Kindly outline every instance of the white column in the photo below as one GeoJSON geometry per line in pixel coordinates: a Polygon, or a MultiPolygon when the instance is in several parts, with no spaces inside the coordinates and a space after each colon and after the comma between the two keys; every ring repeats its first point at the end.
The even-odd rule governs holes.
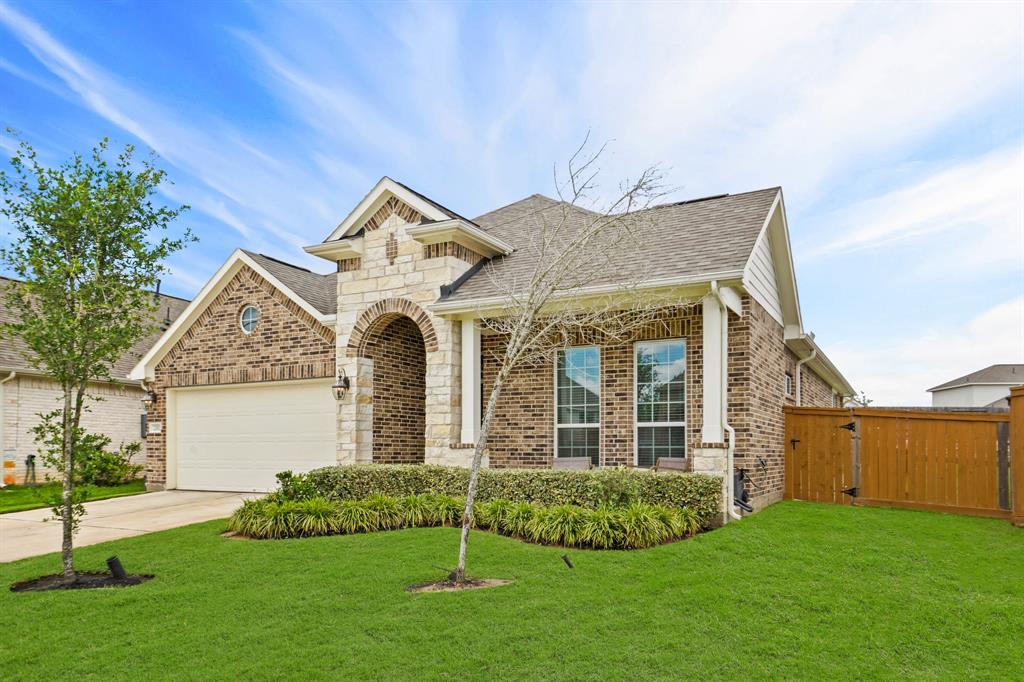
{"type": "Polygon", "coordinates": [[[723,347],[723,318],[726,314],[715,297],[709,294],[702,299],[703,323],[702,347],[703,361],[702,384],[702,413],[703,419],[701,440],[705,443],[722,443],[724,439],[722,420],[725,392],[722,351],[723,347]]]}
{"type": "Polygon", "coordinates": [[[478,436],[481,417],[480,390],[480,359],[481,355],[480,342],[480,332],[475,320],[461,320],[461,361],[462,365],[461,380],[461,429],[460,442],[465,443],[475,443],[478,436]]]}

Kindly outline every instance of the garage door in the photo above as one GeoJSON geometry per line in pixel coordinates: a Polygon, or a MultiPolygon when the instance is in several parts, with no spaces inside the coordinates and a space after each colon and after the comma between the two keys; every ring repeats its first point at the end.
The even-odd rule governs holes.
{"type": "Polygon", "coordinates": [[[182,489],[232,491],[269,491],[276,487],[275,475],[282,470],[301,472],[336,463],[336,406],[331,389],[331,380],[281,384],[259,384],[218,388],[174,391],[173,427],[175,436],[174,456],[177,474],[176,487],[182,489]]]}

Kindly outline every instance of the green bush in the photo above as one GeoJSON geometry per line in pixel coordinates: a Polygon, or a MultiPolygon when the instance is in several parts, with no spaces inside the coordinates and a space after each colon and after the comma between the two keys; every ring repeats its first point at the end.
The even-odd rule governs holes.
{"type": "MultiPolygon", "coordinates": [[[[601,504],[596,510],[569,504],[547,507],[529,503],[497,499],[477,506],[478,527],[542,544],[601,549],[632,549],[648,547],[694,534],[699,528],[693,511],[634,502],[624,508],[601,504]]],[[[331,501],[321,497],[292,500],[269,497],[245,502],[229,520],[228,529],[253,538],[270,539],[358,533],[418,526],[448,526],[457,524],[465,502],[451,496],[427,494],[397,499],[376,493],[364,500],[331,501]]]]}
{"type": "MultiPolygon", "coordinates": [[[[605,505],[623,507],[636,502],[675,508],[689,508],[696,514],[701,527],[708,527],[719,512],[721,505],[721,478],[713,476],[684,473],[653,473],[648,471],[610,468],[594,471],[571,471],[535,469],[481,469],[476,501],[484,503],[499,499],[532,503],[546,507],[570,504],[592,509],[605,505]]],[[[465,495],[469,472],[466,468],[431,465],[371,465],[334,466],[315,470],[304,476],[302,484],[292,483],[292,488],[305,491],[311,487],[315,494],[336,500],[361,500],[378,493],[398,498],[426,494],[437,494],[460,497],[465,495]]]]}

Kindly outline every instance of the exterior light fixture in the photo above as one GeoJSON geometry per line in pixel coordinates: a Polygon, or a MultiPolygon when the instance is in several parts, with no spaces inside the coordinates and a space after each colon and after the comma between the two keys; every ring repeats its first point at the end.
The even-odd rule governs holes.
{"type": "Polygon", "coordinates": [[[151,390],[144,393],[141,402],[148,413],[151,407],[155,404],[157,400],[157,396],[154,391],[151,390]]]}
{"type": "Polygon", "coordinates": [[[337,380],[332,387],[336,400],[342,400],[350,387],[350,380],[343,369],[339,369],[337,380]]]}

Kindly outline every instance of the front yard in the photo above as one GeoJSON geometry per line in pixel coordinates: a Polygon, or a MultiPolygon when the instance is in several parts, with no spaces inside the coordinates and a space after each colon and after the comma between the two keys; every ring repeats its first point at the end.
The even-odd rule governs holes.
{"type": "Polygon", "coordinates": [[[1015,678],[1024,667],[1024,532],[1000,521],[908,511],[842,507],[789,502],[698,538],[642,551],[569,551],[577,567],[570,571],[560,558],[563,551],[481,532],[472,536],[471,574],[516,580],[511,586],[453,594],[407,594],[406,585],[438,578],[453,562],[458,530],[433,528],[295,540],[247,541],[221,538],[222,520],[85,548],[78,552],[80,568],[102,570],[104,559],[116,552],[131,572],[154,572],[158,578],[135,588],[13,595],[6,584],[57,570],[60,561],[53,555],[0,566],[0,629],[4,638],[4,679],[171,678],[583,679],[776,678],[1015,678]]]}

